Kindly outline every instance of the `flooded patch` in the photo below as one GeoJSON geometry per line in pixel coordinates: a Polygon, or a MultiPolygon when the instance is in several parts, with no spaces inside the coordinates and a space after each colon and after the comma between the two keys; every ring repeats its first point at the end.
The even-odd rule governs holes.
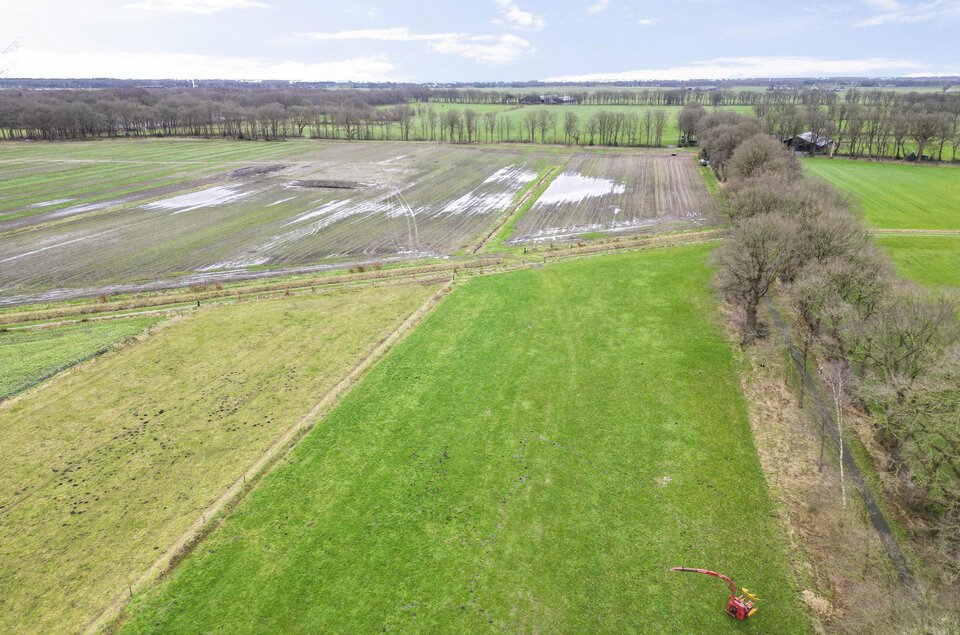
{"type": "Polygon", "coordinates": [[[123,203],[123,199],[118,200],[104,201],[73,206],[56,211],[44,217],[50,219],[59,218],[82,213],[104,209],[123,203]]]}
{"type": "Polygon", "coordinates": [[[498,183],[505,182],[516,185],[523,185],[527,183],[537,176],[536,173],[521,166],[508,166],[498,170],[485,180],[484,183],[498,183]]]}
{"type": "Polygon", "coordinates": [[[343,199],[345,200],[332,201],[324,205],[317,209],[305,212],[299,215],[284,225],[287,226],[302,222],[334,212],[350,202],[350,199],[343,199]]]}
{"type": "Polygon", "coordinates": [[[611,194],[622,194],[625,190],[624,184],[615,182],[609,179],[586,177],[579,174],[563,173],[554,179],[547,189],[536,202],[535,207],[553,204],[576,204],[588,198],[600,197],[611,194]]]}
{"type": "Polygon", "coordinates": [[[575,238],[587,233],[601,232],[606,233],[615,233],[642,229],[663,223],[663,219],[641,219],[636,218],[624,221],[615,221],[604,223],[596,223],[572,226],[542,229],[530,236],[521,237],[510,240],[505,244],[512,245],[527,243],[534,243],[575,238]]]}
{"type": "Polygon", "coordinates": [[[506,208],[514,197],[514,191],[485,194],[481,194],[473,191],[449,203],[439,211],[443,214],[483,214],[500,211],[506,208]]]}
{"type": "Polygon", "coordinates": [[[176,210],[173,214],[188,212],[207,207],[216,206],[242,199],[251,195],[255,191],[248,191],[238,190],[236,186],[217,186],[165,199],[144,205],[144,209],[155,210],[176,210]]]}
{"type": "Polygon", "coordinates": [[[58,199],[36,203],[28,206],[27,207],[32,209],[49,207],[70,202],[76,199],[72,198],[65,198],[61,199],[58,199]]]}
{"type": "Polygon", "coordinates": [[[241,269],[266,264],[269,260],[268,256],[259,258],[239,258],[231,260],[223,261],[197,269],[197,271],[204,272],[223,270],[230,270],[241,269]]]}

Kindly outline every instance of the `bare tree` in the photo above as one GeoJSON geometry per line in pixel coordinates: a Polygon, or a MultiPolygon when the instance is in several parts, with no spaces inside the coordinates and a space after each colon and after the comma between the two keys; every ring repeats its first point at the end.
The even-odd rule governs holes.
{"type": "Polygon", "coordinates": [[[486,123],[488,141],[493,141],[493,137],[497,121],[497,112],[493,110],[484,112],[483,117],[486,123]]]}
{"type": "Polygon", "coordinates": [[[659,147],[662,145],[662,141],[663,133],[666,121],[666,112],[660,108],[653,111],[653,122],[655,137],[654,146],[659,147]]]}
{"type": "Polygon", "coordinates": [[[846,494],[844,472],[844,432],[845,426],[844,413],[848,397],[848,392],[852,377],[850,372],[846,365],[838,361],[830,361],[821,368],[821,375],[830,392],[834,415],[834,421],[837,428],[837,436],[839,455],[839,477],[841,493],[841,526],[844,521],[846,513],[846,494]]]}
{"type": "Polygon", "coordinates": [[[746,344],[752,342],[758,336],[758,305],[785,266],[790,265],[794,257],[794,239],[799,230],[795,222],[779,214],[763,214],[746,219],[737,225],[714,253],[714,262],[718,270],[716,282],[721,292],[743,312],[742,341],[746,344]]]}
{"type": "MultiPolygon", "coordinates": [[[[678,125],[680,136],[678,141],[679,145],[689,145],[696,142],[697,131],[700,120],[706,115],[705,109],[699,103],[687,103],[678,115],[678,125]]],[[[758,112],[758,118],[762,118],[758,112]]]]}
{"type": "Polygon", "coordinates": [[[567,111],[564,116],[564,131],[565,141],[569,144],[575,137],[578,127],[578,117],[576,113],[572,111],[567,111]]]}
{"type": "Polygon", "coordinates": [[[540,132],[540,139],[541,143],[545,143],[545,137],[547,129],[552,127],[556,121],[556,114],[546,109],[539,109],[536,113],[536,126],[540,132]]]}
{"type": "Polygon", "coordinates": [[[466,133],[468,143],[472,143],[476,131],[478,115],[475,110],[469,108],[464,111],[463,116],[464,126],[466,133]]]}
{"type": "Polygon", "coordinates": [[[750,137],[739,144],[730,159],[729,166],[731,177],[743,179],[752,178],[771,173],[784,174],[795,174],[799,172],[799,165],[793,154],[786,150],[782,143],[765,134],[760,134],[750,137]]]}

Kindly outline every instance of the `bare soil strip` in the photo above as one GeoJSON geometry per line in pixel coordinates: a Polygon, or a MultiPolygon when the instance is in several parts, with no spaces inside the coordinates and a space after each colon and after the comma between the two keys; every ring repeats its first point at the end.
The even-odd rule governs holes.
{"type": "Polygon", "coordinates": [[[378,360],[415,328],[455,287],[450,279],[446,284],[408,317],[398,328],[383,339],[332,389],[308,412],[287,431],[210,506],[202,514],[173,545],[169,546],[150,568],[143,572],[134,583],[119,591],[111,601],[83,630],[87,633],[95,633],[105,629],[110,630],[110,624],[121,617],[121,612],[134,593],[144,588],[170,571],[187,555],[219,524],[221,514],[233,508],[277,465],[318,422],[323,416],[332,409],[378,360]]]}

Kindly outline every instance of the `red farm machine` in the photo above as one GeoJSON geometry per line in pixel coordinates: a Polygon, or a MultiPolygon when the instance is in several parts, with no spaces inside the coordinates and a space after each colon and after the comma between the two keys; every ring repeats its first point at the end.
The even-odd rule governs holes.
{"type": "Polygon", "coordinates": [[[738,595],[736,589],[734,582],[727,576],[717,572],[705,569],[681,567],[674,567],[672,571],[698,573],[722,579],[727,582],[730,588],[730,594],[726,606],[726,613],[742,622],[755,614],[757,610],[755,604],[758,600],[757,596],[751,593],[745,588],[743,588],[743,595],[738,595]]]}

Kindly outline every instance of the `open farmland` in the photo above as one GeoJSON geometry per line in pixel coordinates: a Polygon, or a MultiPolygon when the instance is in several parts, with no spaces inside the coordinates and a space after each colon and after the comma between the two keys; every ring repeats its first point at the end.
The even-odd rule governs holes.
{"type": "Polygon", "coordinates": [[[593,233],[636,232],[651,228],[664,229],[676,225],[705,222],[715,210],[715,203],[702,180],[695,162],[690,155],[671,156],[663,154],[609,155],[579,155],[572,157],[542,195],[516,223],[513,235],[508,244],[557,240],[593,233]]]}
{"type": "Polygon", "coordinates": [[[444,301],[410,336],[390,352],[352,392],[156,591],[144,594],[132,604],[125,632],[195,633],[224,629],[241,632],[650,632],[736,632],[801,633],[811,631],[799,603],[756,456],[731,351],[716,322],[705,262],[709,248],[698,246],[594,258],[469,280],[444,301]],[[763,591],[763,609],[745,625],[731,620],[720,608],[727,589],[716,579],[671,573],[670,566],[713,566],[763,591]]]}
{"type": "Polygon", "coordinates": [[[620,198],[600,197],[604,205],[560,206],[561,211],[535,209],[528,233],[549,232],[570,235],[597,230],[630,231],[667,221],[696,220],[712,204],[690,158],[638,153],[609,157],[557,148],[511,146],[471,147],[417,143],[355,143],[295,141],[282,143],[153,140],[42,144],[5,144],[0,149],[0,164],[16,183],[7,187],[0,171],[0,190],[8,193],[0,208],[9,220],[0,221],[0,304],[18,304],[223,280],[255,271],[343,266],[347,263],[446,257],[465,248],[490,229],[515,198],[544,168],[558,164],[573,173],[616,181],[615,188],[625,188],[620,198]],[[28,196],[14,195],[33,175],[60,179],[56,192],[41,184],[28,196]],[[138,183],[136,175],[159,172],[181,179],[158,190],[152,176],[138,183]]]}
{"type": "Polygon", "coordinates": [[[907,229],[960,230],[960,168],[948,166],[920,165],[898,162],[873,162],[865,160],[827,159],[804,159],[803,164],[806,170],[825,179],[837,188],[851,193],[860,201],[867,223],[881,229],[907,229]]]}
{"type": "MultiPolygon", "coordinates": [[[[219,169],[219,176],[185,184],[149,201],[129,201],[121,195],[105,203],[58,209],[60,193],[47,193],[50,210],[10,222],[34,221],[0,233],[0,296],[7,302],[70,295],[56,290],[90,293],[177,275],[193,279],[228,278],[230,272],[252,267],[342,263],[347,260],[439,256],[467,245],[493,221],[520,188],[536,175],[536,156],[526,158],[513,151],[493,151],[422,144],[351,144],[304,142],[269,144],[226,142],[153,142],[43,145],[8,145],[0,150],[25,147],[29,154],[7,164],[30,167],[81,161],[110,162],[114,147],[124,159],[116,165],[128,172],[178,164],[180,169],[219,169]],[[240,153],[247,148],[253,153],[248,160],[240,153]],[[185,145],[191,152],[179,154],[185,145]]],[[[71,188],[78,200],[87,200],[76,189],[91,188],[100,197],[108,184],[91,181],[84,172],[71,188]]],[[[13,216],[25,211],[26,199],[11,200],[2,210],[13,216]]]]}
{"type": "Polygon", "coordinates": [[[24,632],[53,633],[78,632],[149,569],[226,489],[303,418],[369,351],[429,297],[437,287],[397,285],[322,296],[314,295],[204,307],[188,317],[176,318],[148,338],[114,352],[110,352],[0,406],[0,632],[24,632]]]}
{"type": "Polygon", "coordinates": [[[138,334],[159,321],[156,317],[131,318],[27,330],[15,330],[0,332],[0,401],[41,381],[70,366],[108,350],[114,345],[138,334]]]}

